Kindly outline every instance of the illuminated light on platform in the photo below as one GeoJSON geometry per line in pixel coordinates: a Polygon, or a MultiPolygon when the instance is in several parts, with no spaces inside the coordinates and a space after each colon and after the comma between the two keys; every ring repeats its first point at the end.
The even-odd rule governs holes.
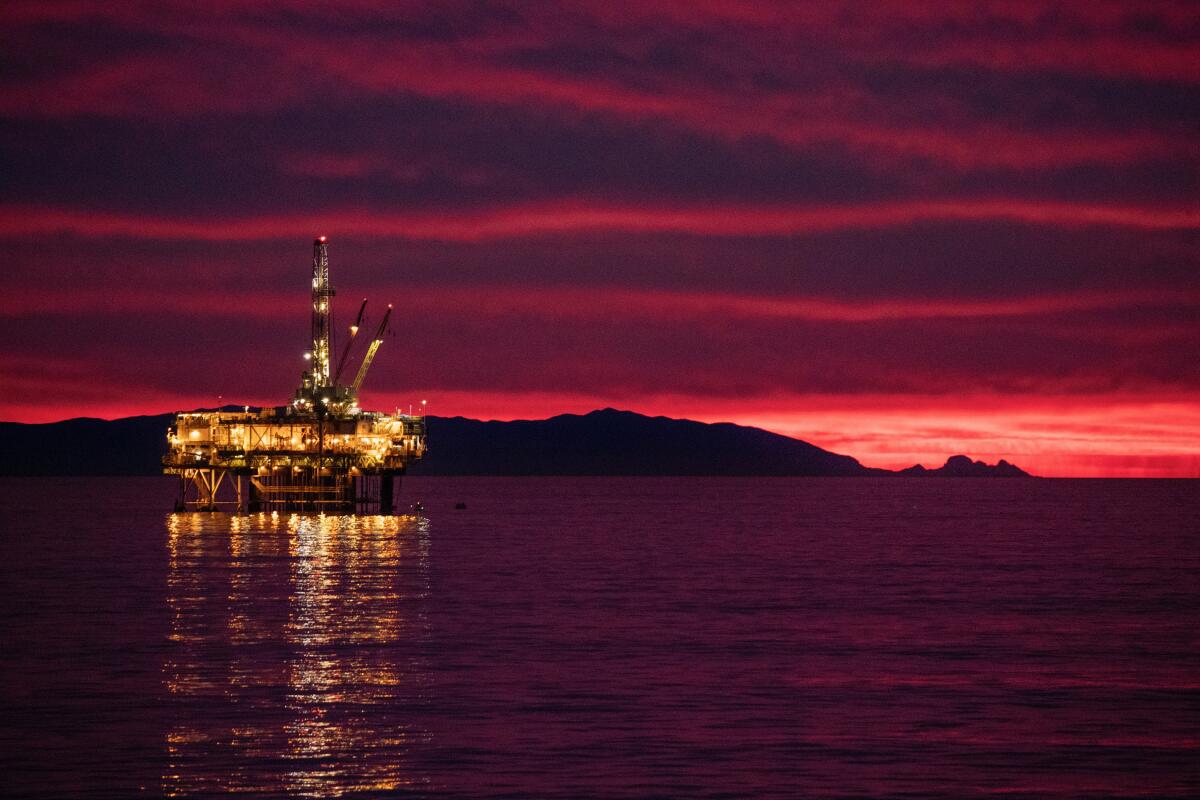
{"type": "Polygon", "coordinates": [[[203,412],[177,416],[176,429],[182,425],[196,445],[194,452],[173,446],[163,460],[164,472],[180,476],[180,493],[175,509],[258,511],[354,512],[372,504],[383,514],[393,513],[393,479],[424,452],[424,423],[360,409],[356,394],[387,329],[391,305],[352,384],[342,384],[330,370],[330,302],[334,292],[328,280],[328,256],[321,236],[313,249],[312,348],[302,355],[311,366],[302,373],[300,386],[289,405],[262,408],[252,413],[246,405],[243,412],[203,412]],[[379,435],[396,429],[397,425],[413,431],[406,442],[390,442],[379,435]],[[220,499],[222,485],[235,494],[233,499],[220,499]]]}

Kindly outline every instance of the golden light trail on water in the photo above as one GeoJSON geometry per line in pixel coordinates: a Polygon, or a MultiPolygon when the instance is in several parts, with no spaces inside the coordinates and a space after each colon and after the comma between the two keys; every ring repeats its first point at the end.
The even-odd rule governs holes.
{"type": "Polygon", "coordinates": [[[428,591],[429,521],[411,517],[185,514],[167,517],[168,605],[171,611],[170,652],[163,662],[163,682],[172,698],[173,719],[164,739],[168,762],[160,786],[165,797],[230,792],[320,796],[397,791],[420,781],[404,758],[411,746],[428,738],[429,732],[395,725],[388,715],[347,714],[346,708],[386,708],[414,701],[428,686],[410,646],[425,635],[426,625],[419,610],[428,591]],[[397,582],[396,571],[405,571],[412,580],[397,582]]]}

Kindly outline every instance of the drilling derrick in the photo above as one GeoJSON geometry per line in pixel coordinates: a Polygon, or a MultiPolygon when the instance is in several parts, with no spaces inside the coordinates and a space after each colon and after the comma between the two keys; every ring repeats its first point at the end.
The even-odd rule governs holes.
{"type": "Polygon", "coordinates": [[[388,307],[352,384],[340,383],[357,334],[365,320],[366,300],[360,308],[336,368],[332,372],[334,290],[330,282],[328,244],[325,236],[314,239],[311,290],[311,349],[303,355],[308,363],[291,404],[256,410],[180,413],[168,434],[168,448],[163,460],[164,472],[180,476],[180,491],[175,510],[215,510],[223,508],[240,511],[361,512],[392,513],[395,482],[410,463],[425,453],[425,415],[363,411],[358,405],[358,391],[385,337],[392,308],[388,307]]]}
{"type": "Polygon", "coordinates": [[[329,267],[327,237],[322,236],[314,240],[312,290],[312,374],[315,390],[329,387],[331,374],[330,364],[331,334],[331,306],[334,293],[329,280],[329,267]]]}
{"type": "Polygon", "coordinates": [[[308,362],[308,369],[302,374],[300,387],[297,392],[296,399],[320,411],[336,395],[334,383],[331,379],[332,321],[332,299],[335,293],[330,282],[327,237],[322,236],[315,239],[313,243],[311,294],[311,349],[304,355],[308,362]]]}

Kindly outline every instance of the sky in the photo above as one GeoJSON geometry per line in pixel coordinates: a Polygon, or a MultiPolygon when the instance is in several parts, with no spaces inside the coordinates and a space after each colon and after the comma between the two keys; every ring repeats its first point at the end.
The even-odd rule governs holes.
{"type": "Polygon", "coordinates": [[[1060,476],[1200,476],[1200,9],[1190,2],[773,2],[614,0],[554,3],[68,2],[8,0],[0,9],[0,212],[5,301],[0,305],[0,419],[39,422],[78,416],[115,417],[233,403],[280,405],[291,397],[305,363],[312,237],[327,234],[340,328],[368,296],[370,312],[395,303],[392,327],[363,390],[364,406],[390,410],[428,399],[430,413],[507,420],[607,408],[762,426],[883,467],[936,466],[955,452],[1060,476]]]}

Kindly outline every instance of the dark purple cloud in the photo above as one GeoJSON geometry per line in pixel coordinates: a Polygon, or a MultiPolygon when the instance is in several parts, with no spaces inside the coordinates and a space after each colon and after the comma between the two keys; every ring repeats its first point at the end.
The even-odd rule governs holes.
{"type": "MultiPolygon", "coordinates": [[[[452,399],[453,411],[518,416],[552,410],[553,402],[606,403],[812,429],[835,442],[829,399],[893,421],[945,408],[968,444],[960,396],[982,397],[998,407],[1089,419],[1079,434],[1102,464],[1142,452],[1161,466],[1192,445],[1190,428],[1170,433],[1197,387],[1200,148],[1200,21],[1190,3],[749,3],[641,1],[532,6],[512,3],[342,4],[6,3],[0,19],[0,226],[10,298],[0,313],[0,416],[41,420],[65,413],[124,413],[211,402],[215,394],[264,403],[290,393],[303,343],[308,237],[330,234],[339,297],[398,303],[397,339],[422,343],[402,364],[382,354],[370,397],[386,404],[419,392],[452,399]],[[1128,408],[1163,419],[1154,436],[1104,434],[1096,418],[1128,408]]],[[[1037,457],[1036,427],[1013,417],[1015,453],[1037,457]]],[[[868,450],[884,435],[848,411],[842,422],[868,450]]],[[[895,436],[940,442],[945,426],[897,427],[895,436]]]]}

